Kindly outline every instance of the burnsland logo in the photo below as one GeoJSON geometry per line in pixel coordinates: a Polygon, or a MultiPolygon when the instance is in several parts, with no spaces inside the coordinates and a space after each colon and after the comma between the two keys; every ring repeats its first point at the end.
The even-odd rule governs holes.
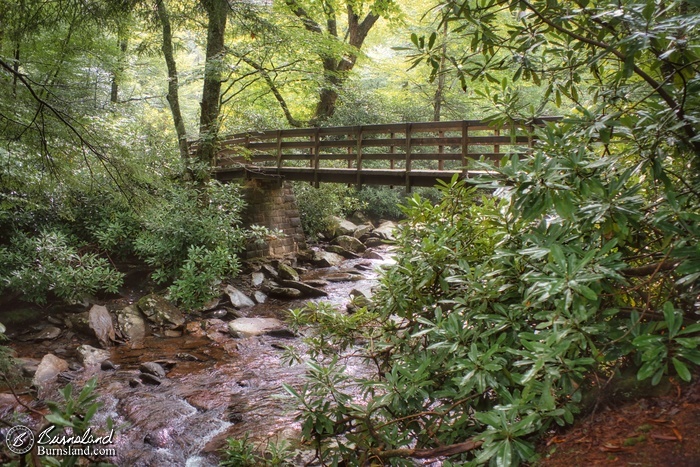
{"type": "Polygon", "coordinates": [[[11,428],[6,434],[5,443],[9,450],[15,454],[22,455],[32,450],[36,442],[38,456],[116,456],[116,450],[112,448],[103,448],[104,445],[111,445],[114,441],[114,430],[112,429],[107,435],[95,436],[90,427],[83,433],[78,435],[52,434],[56,429],[55,424],[40,432],[36,440],[32,431],[25,426],[18,425],[11,428]],[[95,445],[101,445],[100,449],[95,445]]]}
{"type": "Polygon", "coordinates": [[[14,453],[20,455],[27,453],[34,447],[34,436],[32,431],[28,428],[22,425],[18,425],[11,428],[7,433],[5,438],[5,442],[9,450],[14,453]]]}

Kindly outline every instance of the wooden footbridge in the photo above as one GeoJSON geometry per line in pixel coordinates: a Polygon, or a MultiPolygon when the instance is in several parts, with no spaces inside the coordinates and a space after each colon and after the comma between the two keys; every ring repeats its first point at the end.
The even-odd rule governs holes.
{"type": "MultiPolygon", "coordinates": [[[[278,179],[310,182],[316,185],[326,182],[361,185],[404,185],[408,190],[413,186],[434,186],[437,179],[448,181],[456,174],[467,177],[484,173],[466,169],[470,159],[500,160],[504,155],[527,152],[532,146],[534,127],[559,118],[547,117],[524,123],[514,123],[505,128],[498,128],[479,120],[451,121],[276,130],[235,134],[221,138],[213,172],[215,178],[221,181],[237,179],[278,179]]],[[[192,152],[196,151],[196,142],[189,147],[192,152]]]]}

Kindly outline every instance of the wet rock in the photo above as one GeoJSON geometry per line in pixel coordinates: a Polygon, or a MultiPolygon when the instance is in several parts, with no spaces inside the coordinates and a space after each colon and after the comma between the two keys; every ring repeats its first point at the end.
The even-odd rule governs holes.
{"type": "Polygon", "coordinates": [[[361,280],[364,278],[362,275],[349,273],[334,273],[324,277],[331,282],[336,282],[357,281],[361,280]]]}
{"type": "Polygon", "coordinates": [[[255,291],[253,295],[254,300],[259,304],[264,304],[267,300],[267,295],[261,291],[255,291]]]}
{"type": "Polygon", "coordinates": [[[326,251],[340,255],[347,259],[356,259],[360,256],[338,245],[328,245],[325,249],[326,251]]]}
{"type": "Polygon", "coordinates": [[[351,235],[357,227],[354,223],[348,220],[337,217],[333,217],[331,221],[332,225],[328,233],[332,237],[343,235],[351,235]]]}
{"type": "Polygon", "coordinates": [[[280,332],[286,329],[281,321],[274,318],[239,318],[228,323],[229,332],[234,337],[248,337],[268,334],[271,332],[280,332]]]}
{"type": "Polygon", "coordinates": [[[303,282],[313,287],[319,288],[328,286],[329,282],[325,280],[319,279],[310,279],[303,282]]]}
{"type": "Polygon", "coordinates": [[[344,235],[336,238],[333,242],[340,246],[344,249],[350,251],[354,253],[362,253],[366,250],[366,246],[356,238],[348,235],[344,235]]]}
{"type": "Polygon", "coordinates": [[[118,369],[118,367],[113,363],[109,360],[104,360],[100,365],[100,369],[104,371],[114,371],[118,369]]]}
{"type": "Polygon", "coordinates": [[[135,378],[131,378],[128,383],[130,387],[134,388],[140,386],[144,385],[143,384],[140,379],[135,378]]]}
{"type": "Polygon", "coordinates": [[[140,375],[139,373],[139,378],[143,384],[154,385],[158,386],[162,384],[162,383],[161,379],[154,375],[146,373],[141,373],[140,375]]]}
{"type": "Polygon", "coordinates": [[[78,372],[79,371],[83,371],[84,369],[84,367],[79,363],[74,361],[69,363],[69,370],[72,371],[78,372]]]}
{"type": "Polygon", "coordinates": [[[64,320],[56,316],[49,315],[51,316],[47,316],[46,319],[51,324],[59,326],[64,325],[64,320]]]}
{"type": "Polygon", "coordinates": [[[37,370],[40,363],[40,360],[32,358],[14,358],[15,363],[18,365],[23,375],[27,377],[33,377],[37,370]]]}
{"type": "Polygon", "coordinates": [[[166,329],[163,334],[165,337],[172,338],[177,338],[182,336],[182,332],[178,330],[176,330],[166,329]]]}
{"type": "Polygon", "coordinates": [[[386,241],[381,238],[377,237],[370,237],[364,241],[365,246],[368,248],[375,248],[386,244],[386,241]]]}
{"type": "Polygon", "coordinates": [[[117,325],[121,335],[129,341],[131,348],[137,349],[143,347],[144,339],[148,333],[148,329],[143,315],[136,306],[129,306],[116,312],[117,325]]]}
{"type": "Polygon", "coordinates": [[[297,289],[289,287],[272,287],[269,291],[269,295],[277,298],[286,299],[293,299],[302,297],[302,292],[297,289]]]}
{"type": "Polygon", "coordinates": [[[357,227],[352,234],[352,236],[358,239],[359,239],[366,235],[370,233],[374,228],[371,224],[365,224],[363,225],[358,225],[357,227]]]}
{"type": "Polygon", "coordinates": [[[299,274],[294,268],[289,265],[285,263],[280,263],[278,267],[278,273],[280,279],[286,280],[299,281],[299,274]]]}
{"type": "Polygon", "coordinates": [[[205,315],[206,318],[211,318],[222,319],[226,317],[229,313],[230,312],[226,309],[218,309],[220,310],[215,310],[205,315]]]}
{"type": "Polygon", "coordinates": [[[274,267],[269,264],[263,264],[262,266],[262,270],[268,275],[273,278],[277,278],[279,275],[277,271],[274,267]]]}
{"type": "Polygon", "coordinates": [[[204,304],[200,310],[201,311],[207,311],[212,310],[218,307],[220,301],[219,297],[217,297],[204,304]]]}
{"type": "Polygon", "coordinates": [[[61,329],[55,326],[46,326],[40,330],[27,335],[21,336],[18,340],[25,341],[33,341],[48,340],[52,340],[58,337],[62,333],[61,329]]]}
{"type": "Polygon", "coordinates": [[[312,297],[323,297],[328,296],[328,293],[320,289],[314,287],[303,282],[288,280],[284,280],[280,282],[282,286],[291,288],[299,290],[303,296],[312,297]]]}
{"type": "Polygon", "coordinates": [[[60,385],[65,385],[70,383],[74,381],[77,375],[72,372],[68,371],[66,371],[58,374],[56,380],[60,385]]]}
{"type": "Polygon", "coordinates": [[[225,289],[226,294],[229,296],[232,305],[236,308],[246,308],[255,306],[255,302],[252,300],[245,294],[236,288],[228,284],[225,289]]]}
{"type": "Polygon", "coordinates": [[[253,272],[251,275],[251,284],[253,287],[257,287],[261,286],[265,278],[264,274],[261,272],[253,272]]]}
{"type": "Polygon", "coordinates": [[[89,325],[95,334],[103,348],[108,348],[115,339],[115,330],[111,315],[109,313],[106,307],[99,305],[93,305],[88,313],[88,317],[89,325]]]}
{"type": "Polygon", "coordinates": [[[78,347],[77,351],[80,356],[82,363],[85,367],[95,367],[99,366],[102,362],[109,359],[111,355],[109,351],[95,348],[91,346],[85,344],[78,347]]]}
{"type": "Polygon", "coordinates": [[[32,381],[35,386],[40,388],[56,380],[59,374],[69,370],[68,362],[52,354],[45,354],[37,368],[32,381]]]}
{"type": "Polygon", "coordinates": [[[162,378],[166,376],[165,370],[160,364],[153,362],[143,362],[139,367],[139,371],[143,374],[147,374],[162,378]]]}
{"type": "Polygon", "coordinates": [[[183,352],[179,352],[175,356],[178,360],[187,361],[202,361],[201,359],[191,354],[183,352]]]}
{"type": "Polygon", "coordinates": [[[340,264],[344,261],[343,257],[335,253],[324,251],[315,252],[313,261],[317,266],[322,267],[329,267],[336,266],[340,264]]]}
{"type": "Polygon", "coordinates": [[[75,331],[88,335],[92,335],[93,332],[89,324],[89,316],[88,312],[83,312],[81,313],[75,313],[67,316],[65,320],[65,325],[69,328],[75,331]]]}
{"type": "Polygon", "coordinates": [[[395,223],[390,221],[386,221],[374,230],[373,233],[384,239],[389,240],[395,240],[395,231],[397,227],[395,223]]]}
{"type": "Polygon", "coordinates": [[[176,307],[164,298],[156,294],[151,294],[141,298],[137,303],[137,306],[146,317],[150,321],[159,326],[172,325],[177,326],[181,326],[186,322],[183,313],[176,307]]]}
{"type": "Polygon", "coordinates": [[[354,268],[360,271],[368,271],[373,269],[371,263],[367,262],[361,262],[363,263],[358,263],[354,265],[354,268]]]}
{"type": "Polygon", "coordinates": [[[373,303],[368,296],[364,292],[357,289],[353,289],[350,293],[351,300],[346,306],[348,313],[353,313],[357,312],[361,308],[365,308],[372,307],[373,303]]]}
{"type": "Polygon", "coordinates": [[[186,324],[185,331],[187,334],[196,336],[197,337],[205,337],[204,322],[197,321],[193,321],[186,324]]]}
{"type": "Polygon", "coordinates": [[[385,259],[382,256],[375,252],[370,250],[366,250],[362,257],[366,259],[377,260],[381,260],[385,259]]]}

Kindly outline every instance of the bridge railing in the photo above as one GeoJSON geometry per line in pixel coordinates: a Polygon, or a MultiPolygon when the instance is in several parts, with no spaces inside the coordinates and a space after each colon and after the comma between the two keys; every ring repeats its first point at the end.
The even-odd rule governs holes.
{"type": "MultiPolygon", "coordinates": [[[[247,176],[258,174],[267,176],[280,175],[290,179],[311,181],[315,184],[327,181],[353,182],[359,186],[371,174],[373,183],[394,184],[400,179],[409,187],[421,177],[429,179],[432,173],[441,173],[440,178],[449,178],[452,173],[464,173],[469,160],[482,158],[499,160],[503,155],[527,151],[533,142],[533,127],[557,118],[549,117],[526,123],[513,123],[503,129],[478,120],[450,121],[275,130],[235,134],[220,139],[215,165],[215,173],[222,178],[236,178],[245,171],[247,176]]],[[[191,146],[191,151],[196,150],[196,143],[191,146]]]]}

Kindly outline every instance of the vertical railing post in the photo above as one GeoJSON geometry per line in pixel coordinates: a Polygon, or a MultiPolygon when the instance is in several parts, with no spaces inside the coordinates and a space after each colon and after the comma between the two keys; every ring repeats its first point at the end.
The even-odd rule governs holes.
{"type": "MultiPolygon", "coordinates": [[[[444,151],[444,146],[441,144],[439,144],[438,149],[439,158],[438,163],[438,170],[442,171],[443,169],[444,171],[444,161],[442,157],[443,157],[444,151]]],[[[444,136],[444,132],[445,131],[441,130],[438,132],[438,136],[441,140],[444,136]]]]}
{"type": "Polygon", "coordinates": [[[468,178],[468,173],[467,169],[469,149],[469,137],[468,135],[469,131],[469,127],[467,121],[463,121],[461,130],[462,132],[462,170],[464,178],[468,178]]]}
{"type": "Polygon", "coordinates": [[[362,156],[363,152],[362,148],[363,134],[363,128],[361,125],[356,128],[356,138],[357,142],[356,151],[356,167],[357,173],[356,184],[356,188],[359,190],[362,184],[362,156]]]}
{"type": "MultiPolygon", "coordinates": [[[[395,146],[392,142],[389,149],[389,154],[395,154],[395,146]]],[[[395,167],[395,161],[393,157],[390,160],[390,168],[392,171],[395,167]]],[[[392,141],[395,137],[395,134],[392,130],[390,133],[390,138],[392,141]]]]}
{"type": "Polygon", "coordinates": [[[313,176],[314,180],[314,187],[317,188],[319,187],[319,183],[320,149],[320,128],[316,127],[313,137],[314,138],[313,155],[313,164],[314,172],[313,176]]]}
{"type": "MultiPolygon", "coordinates": [[[[496,143],[494,145],[494,152],[496,155],[500,154],[500,144],[496,143]]],[[[495,137],[499,137],[500,135],[500,129],[498,128],[494,130],[494,135],[495,137]]]]}
{"type": "Polygon", "coordinates": [[[411,145],[412,133],[412,123],[406,123],[405,138],[406,136],[405,151],[405,182],[406,192],[410,192],[411,188],[411,181],[410,177],[411,169],[411,161],[412,163],[411,155],[412,149],[411,145]]]}
{"type": "Polygon", "coordinates": [[[277,130],[277,146],[276,151],[277,165],[277,169],[278,175],[280,174],[280,170],[282,165],[282,145],[281,130],[277,130]]]}

